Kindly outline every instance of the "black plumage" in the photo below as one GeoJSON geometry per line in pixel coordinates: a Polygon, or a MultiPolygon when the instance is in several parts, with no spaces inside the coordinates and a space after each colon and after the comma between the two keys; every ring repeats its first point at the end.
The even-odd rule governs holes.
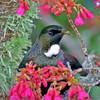
{"type": "MultiPolygon", "coordinates": [[[[49,65],[57,66],[58,64],[57,65],[57,60],[61,60],[66,66],[67,68],[66,62],[69,62],[71,66],[72,70],[79,69],[77,68],[82,68],[82,67],[78,60],[74,57],[66,52],[64,52],[61,48],[58,53],[59,54],[53,55],[49,57],[45,55],[45,52],[49,52],[48,51],[51,47],[52,46],[56,44],[59,45],[61,38],[62,40],[63,35],[68,34],[63,27],[56,25],[51,25],[49,26],[48,26],[42,30],[39,36],[32,47],[30,49],[26,54],[23,59],[21,63],[20,64],[18,69],[23,68],[24,68],[26,63],[29,63],[31,60],[35,63],[33,64],[37,64],[38,67],[41,67],[49,65]]],[[[42,84],[41,86],[43,96],[47,91],[50,85],[49,81],[48,83],[48,87],[46,89],[42,84]]],[[[70,87],[66,86],[65,89],[64,89],[61,91],[62,93],[67,89],[70,87]]]]}
{"type": "Polygon", "coordinates": [[[73,70],[74,69],[80,68],[82,67],[78,60],[71,55],[66,52],[64,52],[64,51],[60,49],[59,53],[56,55],[54,55],[50,57],[46,57],[44,54],[44,52],[48,51],[48,50],[52,45],[57,44],[59,45],[60,41],[64,34],[66,34],[66,32],[63,28],[63,27],[56,25],[51,25],[49,26],[48,26],[42,30],[39,36],[34,44],[26,54],[23,59],[19,66],[19,68],[24,68],[26,63],[27,63],[32,60],[35,64],[37,64],[38,67],[42,67],[48,65],[52,65],[57,66],[57,60],[61,60],[66,66],[66,62],[70,62],[70,64],[73,70]]]}

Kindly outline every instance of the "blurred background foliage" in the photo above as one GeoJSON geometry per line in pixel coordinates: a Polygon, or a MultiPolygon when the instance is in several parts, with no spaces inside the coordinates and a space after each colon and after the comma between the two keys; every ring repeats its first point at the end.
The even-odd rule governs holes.
{"type": "MultiPolygon", "coordinates": [[[[64,36],[62,40],[61,41],[61,48],[73,55],[77,55],[78,60],[82,63],[84,60],[84,56],[81,48],[80,43],[75,34],[73,30],[68,22],[66,14],[63,13],[59,16],[57,16],[52,13],[46,14],[48,15],[43,15],[39,14],[39,9],[38,9],[36,4],[32,2],[30,4],[30,8],[28,12],[26,12],[24,16],[17,15],[16,12],[16,8],[15,11],[13,14],[9,9],[4,8],[5,12],[7,9],[11,12],[9,13],[11,14],[4,13],[3,9],[1,7],[0,10],[0,15],[1,13],[0,20],[0,28],[1,26],[0,33],[0,83],[1,81],[0,88],[0,93],[8,93],[10,88],[12,85],[14,81],[13,76],[14,78],[14,74],[17,72],[16,70],[23,57],[32,44],[34,44],[35,41],[37,37],[40,33],[43,28],[48,25],[53,25],[58,24],[56,25],[61,25],[71,32],[74,35],[72,36],[64,36]],[[10,37],[6,37],[8,33],[11,33],[10,37]]],[[[95,18],[90,20],[91,19],[83,19],[85,20],[85,24],[81,26],[77,26],[77,27],[81,34],[83,39],[87,46],[89,54],[92,50],[93,51],[98,55],[100,54],[100,44],[99,46],[100,40],[100,19],[98,19],[99,11],[99,9],[96,9],[95,11],[93,3],[91,0],[79,0],[76,2],[80,3],[89,9],[95,16],[95,18]]],[[[0,2],[2,6],[2,2],[6,1],[7,2],[11,2],[8,4],[13,5],[17,2],[16,1],[14,0],[1,0],[0,2]],[[10,3],[14,2],[13,3],[13,4],[10,3]]],[[[74,20],[77,14],[73,8],[73,12],[71,15],[72,18],[74,22],[74,20]]],[[[18,1],[17,4],[13,7],[17,8],[19,4],[19,2],[18,1]]],[[[44,2],[46,1],[44,0],[43,0],[44,2]]]]}

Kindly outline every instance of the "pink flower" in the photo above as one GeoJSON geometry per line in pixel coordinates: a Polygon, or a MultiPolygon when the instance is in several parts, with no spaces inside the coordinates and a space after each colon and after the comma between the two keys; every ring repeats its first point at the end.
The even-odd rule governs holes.
{"type": "Polygon", "coordinates": [[[21,1],[19,7],[17,9],[17,14],[22,15],[26,14],[25,13],[25,11],[23,1],[21,1]]]}
{"type": "Polygon", "coordinates": [[[83,99],[86,100],[94,100],[90,98],[86,98],[88,99],[83,99]]]}
{"type": "Polygon", "coordinates": [[[14,94],[12,93],[17,93],[18,89],[19,89],[19,85],[21,84],[17,83],[14,88],[14,86],[11,87],[10,91],[10,95],[14,94]]]}
{"type": "Polygon", "coordinates": [[[94,14],[90,13],[92,12],[90,11],[86,8],[85,7],[83,8],[88,18],[92,19],[93,17],[94,19],[94,14]]]}
{"type": "Polygon", "coordinates": [[[28,12],[29,9],[29,6],[28,1],[25,1],[25,8],[28,12]]]}
{"type": "Polygon", "coordinates": [[[60,67],[66,68],[66,66],[59,60],[57,60],[58,65],[60,65],[60,67]]]}
{"type": "Polygon", "coordinates": [[[42,6],[39,6],[40,11],[42,12],[41,15],[43,12],[43,15],[47,15],[50,11],[50,9],[48,5],[49,4],[46,4],[42,6]]]}
{"type": "Polygon", "coordinates": [[[98,16],[98,19],[100,19],[100,16],[98,16]]]}
{"type": "Polygon", "coordinates": [[[77,85],[77,88],[76,86],[77,94],[82,90],[79,85],[78,87],[77,85]]]}
{"type": "Polygon", "coordinates": [[[27,100],[37,100],[37,96],[34,95],[36,94],[32,92],[32,93],[29,99],[27,100]]]}
{"type": "Polygon", "coordinates": [[[42,82],[45,88],[46,87],[48,86],[47,82],[45,78],[44,79],[43,77],[42,82]]]}
{"type": "Polygon", "coordinates": [[[50,88],[47,93],[47,94],[44,95],[44,100],[53,100],[53,99],[55,92],[53,88],[50,88]]]}
{"type": "Polygon", "coordinates": [[[75,23],[77,26],[85,24],[84,23],[84,21],[81,16],[79,10],[77,13],[77,17],[75,19],[75,23]]]}
{"type": "Polygon", "coordinates": [[[83,17],[86,18],[86,14],[83,9],[82,7],[80,10],[80,11],[83,17]]]}
{"type": "Polygon", "coordinates": [[[61,15],[61,12],[59,11],[54,11],[54,14],[57,16],[61,15]]]}
{"type": "Polygon", "coordinates": [[[20,95],[22,92],[23,91],[25,90],[24,85],[23,86],[24,82],[22,80],[20,83],[19,90],[20,95]]]}
{"type": "Polygon", "coordinates": [[[22,94],[22,97],[30,97],[32,93],[31,89],[30,88],[28,83],[26,83],[24,88],[26,89],[22,92],[21,96],[22,94]]]}
{"type": "Polygon", "coordinates": [[[67,8],[68,14],[72,14],[72,7],[68,6],[70,7],[67,8]]]}
{"type": "Polygon", "coordinates": [[[100,61],[97,59],[95,62],[95,64],[99,66],[100,68],[100,61]]]}
{"type": "Polygon", "coordinates": [[[72,85],[69,90],[68,94],[68,98],[70,98],[74,99],[75,97],[76,92],[75,85],[72,85]]]}
{"type": "Polygon", "coordinates": [[[77,58],[77,55],[73,55],[74,58],[77,58]]]}
{"type": "Polygon", "coordinates": [[[63,100],[61,97],[59,92],[55,91],[55,94],[53,100],[63,100]]]}
{"type": "Polygon", "coordinates": [[[55,1],[54,0],[54,5],[51,9],[51,13],[52,12],[57,16],[61,15],[63,11],[64,13],[65,10],[62,4],[68,2],[65,0],[59,0],[59,2],[55,1]]]}
{"type": "Polygon", "coordinates": [[[50,94],[45,94],[47,95],[44,95],[44,100],[52,100],[52,96],[48,95],[50,94]]]}
{"type": "Polygon", "coordinates": [[[11,95],[9,100],[21,100],[19,96],[18,97],[17,93],[14,93],[12,96],[11,95]]]}
{"type": "Polygon", "coordinates": [[[79,91],[78,96],[78,100],[83,100],[84,98],[89,96],[88,93],[84,92],[86,91],[82,89],[82,90],[79,91]]]}

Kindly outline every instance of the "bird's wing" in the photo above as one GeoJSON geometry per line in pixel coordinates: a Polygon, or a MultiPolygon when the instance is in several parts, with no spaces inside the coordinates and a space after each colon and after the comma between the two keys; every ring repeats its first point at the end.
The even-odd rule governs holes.
{"type": "Polygon", "coordinates": [[[40,54],[40,45],[38,40],[36,40],[36,42],[34,44],[28,51],[24,57],[18,68],[18,69],[23,68],[27,65],[25,64],[28,63],[32,60],[33,62],[35,58],[38,54],[39,52],[40,54]]]}
{"type": "Polygon", "coordinates": [[[19,66],[19,70],[21,68],[23,68],[27,65],[25,64],[32,60],[34,56],[33,57],[34,53],[32,52],[32,48],[30,48],[28,52],[27,52],[19,66]]]}
{"type": "Polygon", "coordinates": [[[82,67],[78,60],[74,57],[68,53],[66,52],[63,53],[64,59],[64,63],[66,66],[66,62],[69,62],[71,66],[72,70],[80,68],[82,68],[82,67]]]}

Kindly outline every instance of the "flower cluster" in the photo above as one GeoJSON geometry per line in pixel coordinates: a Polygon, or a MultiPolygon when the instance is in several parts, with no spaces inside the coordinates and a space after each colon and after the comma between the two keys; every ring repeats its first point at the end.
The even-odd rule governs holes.
{"type": "Polygon", "coordinates": [[[83,17],[86,18],[87,18],[87,17],[91,19],[95,17],[94,16],[91,12],[92,11],[90,11],[86,8],[84,7],[80,4],[75,4],[77,3],[72,0],[67,0],[69,1],[65,0],[57,0],[59,1],[55,1],[53,7],[52,5],[51,12],[53,12],[56,16],[57,14],[57,16],[62,14],[62,12],[67,12],[68,14],[72,14],[72,8],[73,8],[77,9],[78,7],[77,16],[75,19],[75,23],[78,27],[78,25],[83,25],[84,23],[84,22],[83,18],[82,18],[83,17]],[[81,17],[81,14],[83,16],[81,17]]]}
{"type": "Polygon", "coordinates": [[[44,100],[63,100],[61,97],[59,92],[54,90],[54,88],[50,88],[47,93],[48,94],[44,95],[44,100]]]}
{"type": "MultiPolygon", "coordinates": [[[[92,11],[90,11],[86,8],[84,7],[80,4],[75,4],[77,3],[72,0],[57,0],[55,1],[50,1],[46,3],[45,2],[42,6],[41,4],[41,1],[40,4],[41,6],[38,6],[39,10],[40,8],[41,14],[41,15],[45,15],[49,13],[50,11],[56,15],[57,16],[61,15],[63,11],[64,12],[67,12],[68,14],[72,14],[72,8],[76,9],[77,13],[77,17],[75,19],[75,23],[78,27],[78,25],[83,25],[84,23],[84,22],[83,18],[82,18],[83,17],[86,18],[87,18],[87,17],[91,19],[95,17],[94,16],[91,12],[92,11]],[[48,3],[52,3],[52,5],[50,4],[48,3]],[[83,16],[81,17],[81,14],[83,16]],[[52,6],[49,6],[50,5],[52,6]]],[[[28,1],[25,0],[25,8],[24,10],[24,5],[23,0],[21,0],[20,5],[17,10],[17,14],[22,15],[26,14],[25,13],[25,9],[28,10],[29,8],[28,1]]],[[[94,7],[96,8],[100,7],[100,4],[96,3],[98,2],[100,2],[96,0],[95,3],[99,6],[94,7]]]]}
{"type": "Polygon", "coordinates": [[[80,7],[80,11],[77,12],[77,17],[75,19],[75,23],[78,27],[78,25],[83,25],[84,23],[84,22],[83,18],[82,18],[83,17],[86,18],[88,17],[90,19],[94,18],[94,16],[91,12],[91,10],[90,12],[87,8],[80,6],[79,9],[80,7]],[[83,16],[81,17],[81,14],[83,16]]]}
{"type": "Polygon", "coordinates": [[[29,9],[29,5],[27,0],[25,0],[25,3],[24,0],[21,0],[19,7],[17,9],[17,14],[22,15],[26,14],[25,13],[25,9],[27,12],[29,9]],[[24,6],[24,4],[25,4],[25,5],[24,6]]]}
{"type": "MultiPolygon", "coordinates": [[[[100,0],[91,0],[95,2],[93,3],[97,6],[94,7],[94,9],[98,9],[100,6],[100,0]]],[[[99,14],[98,19],[100,19],[100,16],[99,14]]],[[[100,11],[99,13],[100,14],[100,11]]]]}
{"type": "Polygon", "coordinates": [[[75,6],[73,0],[65,1],[67,0],[58,0],[60,1],[55,1],[53,7],[51,8],[51,12],[53,12],[56,16],[57,14],[57,16],[62,14],[62,12],[65,12],[64,4],[67,8],[68,14],[71,14],[72,12],[72,8],[75,6]]]}
{"type": "Polygon", "coordinates": [[[90,98],[86,98],[89,97],[88,93],[84,91],[86,90],[82,89],[81,89],[79,85],[75,85],[73,83],[69,90],[68,94],[68,98],[76,99],[75,98],[76,94],[77,96],[77,100],[94,100],[90,98]]]}
{"type": "MultiPolygon", "coordinates": [[[[58,60],[57,63],[58,63],[58,67],[52,66],[44,66],[43,68],[39,68],[36,70],[37,65],[35,63],[34,66],[32,61],[31,60],[29,64],[26,64],[26,68],[21,68],[19,73],[16,74],[15,77],[17,81],[15,82],[14,86],[11,87],[10,92],[10,99],[8,100],[21,100],[26,98],[28,100],[41,100],[43,96],[44,98],[44,100],[63,100],[60,95],[60,91],[65,88],[66,84],[67,85],[71,86],[69,91],[68,96],[70,98],[75,98],[75,94],[77,89],[75,89],[76,84],[77,84],[78,80],[74,78],[74,77],[68,68],[66,68],[66,67],[62,62],[58,60]],[[46,94],[44,96],[42,95],[41,84],[43,84],[46,89],[48,86],[48,82],[51,82],[49,89],[48,89],[46,94]],[[74,92],[72,90],[73,88],[74,92]],[[75,85],[71,85],[74,84],[75,84],[75,85]]],[[[88,97],[88,94],[83,90],[85,89],[79,90],[78,91],[78,98],[83,98],[88,97]]],[[[84,99],[80,99],[78,100],[82,100],[84,99]]],[[[88,99],[91,100],[93,99],[88,99]]],[[[86,98],[85,100],[87,100],[86,98]]]]}

